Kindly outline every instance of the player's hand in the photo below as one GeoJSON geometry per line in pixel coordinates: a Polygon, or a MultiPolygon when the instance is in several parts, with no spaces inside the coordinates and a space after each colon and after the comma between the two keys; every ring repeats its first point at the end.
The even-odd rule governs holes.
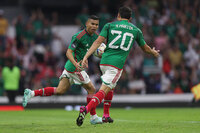
{"type": "Polygon", "coordinates": [[[152,54],[156,57],[160,56],[159,55],[160,50],[156,50],[155,47],[153,47],[152,52],[152,54]]]}
{"type": "Polygon", "coordinates": [[[75,65],[75,66],[78,72],[82,71],[84,69],[80,64],[82,63],[82,59],[81,61],[77,63],[77,61],[75,65]]]}
{"type": "Polygon", "coordinates": [[[82,61],[82,67],[84,68],[88,68],[88,62],[87,58],[84,57],[82,61]]]}

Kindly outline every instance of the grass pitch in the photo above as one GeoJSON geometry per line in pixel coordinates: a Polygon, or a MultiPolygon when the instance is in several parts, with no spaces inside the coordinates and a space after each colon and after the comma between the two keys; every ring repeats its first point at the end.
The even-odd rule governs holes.
{"type": "MultiPolygon", "coordinates": [[[[88,114],[81,128],[77,126],[75,121],[78,115],[78,111],[67,111],[60,109],[49,109],[44,110],[28,109],[24,111],[4,112],[0,112],[0,133],[200,133],[200,108],[145,108],[125,110],[126,109],[117,109],[111,108],[110,112],[112,117],[114,120],[114,124],[109,124],[91,125],[89,122],[89,116],[88,114]]],[[[98,116],[102,116],[103,109],[97,109],[98,116]]]]}

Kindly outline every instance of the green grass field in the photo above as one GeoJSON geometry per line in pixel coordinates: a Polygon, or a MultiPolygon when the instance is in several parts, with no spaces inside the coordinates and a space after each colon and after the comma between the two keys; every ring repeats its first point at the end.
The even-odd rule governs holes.
{"type": "MultiPolygon", "coordinates": [[[[89,122],[89,116],[88,114],[82,126],[78,127],[75,122],[78,115],[78,111],[67,111],[60,109],[52,109],[44,110],[28,109],[24,111],[20,111],[0,112],[0,133],[200,133],[200,108],[153,108],[147,109],[145,108],[125,110],[126,109],[113,109],[113,107],[110,111],[114,120],[114,124],[109,124],[91,125],[89,122]]],[[[97,112],[101,116],[103,109],[98,109],[97,112]]]]}

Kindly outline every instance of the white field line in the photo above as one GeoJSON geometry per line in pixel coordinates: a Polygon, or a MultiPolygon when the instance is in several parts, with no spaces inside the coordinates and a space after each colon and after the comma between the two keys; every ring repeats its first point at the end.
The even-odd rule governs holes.
{"type": "MultiPolygon", "coordinates": [[[[131,120],[119,119],[115,119],[115,121],[124,122],[138,123],[142,123],[153,122],[150,120],[131,120]]],[[[174,121],[169,123],[184,123],[193,124],[200,123],[200,121],[174,121]]],[[[166,120],[166,122],[167,122],[167,121],[166,120]]]]}

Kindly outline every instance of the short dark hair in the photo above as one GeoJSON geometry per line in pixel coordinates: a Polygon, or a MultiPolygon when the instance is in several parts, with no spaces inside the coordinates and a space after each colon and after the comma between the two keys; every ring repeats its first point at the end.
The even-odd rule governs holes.
{"type": "Polygon", "coordinates": [[[99,17],[95,15],[91,15],[91,17],[90,15],[88,19],[99,20],[99,17]]]}
{"type": "Polygon", "coordinates": [[[120,7],[118,13],[120,14],[121,18],[130,19],[131,15],[132,15],[132,11],[129,7],[123,6],[124,7],[120,7]]]}

